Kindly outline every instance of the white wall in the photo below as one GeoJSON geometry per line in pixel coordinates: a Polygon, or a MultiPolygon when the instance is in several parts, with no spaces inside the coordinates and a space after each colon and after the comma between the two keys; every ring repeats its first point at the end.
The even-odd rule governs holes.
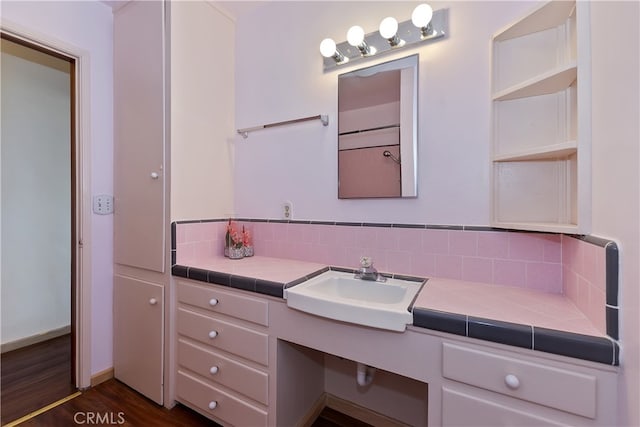
{"type": "Polygon", "coordinates": [[[409,20],[416,2],[366,2],[340,2],[270,2],[240,17],[237,22],[236,91],[236,127],[242,128],[317,114],[330,114],[330,125],[326,129],[316,122],[254,132],[246,141],[237,136],[235,164],[236,213],[243,217],[280,218],[282,201],[293,201],[293,219],[426,223],[435,224],[488,224],[490,212],[489,171],[490,106],[490,42],[492,34],[530,9],[532,5],[526,2],[432,2],[434,9],[449,8],[450,37],[442,41],[324,73],[318,47],[322,38],[331,37],[338,42],[345,41],[348,27],[358,23],[368,32],[374,31],[382,18],[392,14],[400,20],[409,20]],[[419,93],[418,198],[401,200],[337,200],[337,74],[415,52],[420,53],[419,72],[419,93]]]}
{"type": "Polygon", "coordinates": [[[69,153],[70,147],[70,63],[2,39],[1,73],[2,125],[1,129],[2,219],[1,337],[2,344],[41,334],[70,325],[71,255],[71,165],[69,153]]]}
{"type": "Polygon", "coordinates": [[[181,220],[224,217],[233,212],[233,184],[232,180],[234,119],[234,21],[208,2],[174,2],[171,7],[171,221],[181,220]]]}
{"type": "MultiPolygon", "coordinates": [[[[90,114],[92,165],[85,165],[91,168],[92,194],[113,194],[113,126],[112,111],[113,107],[112,12],[108,6],[100,2],[70,2],[48,1],[38,2],[2,1],[1,8],[3,26],[7,22],[38,34],[42,34],[89,52],[90,56],[90,103],[85,114],[90,114]]],[[[91,333],[92,337],[91,354],[91,372],[96,373],[112,367],[112,347],[113,220],[112,216],[93,215],[91,231],[92,266],[91,295],[92,300],[91,333]]]]}
{"type": "Polygon", "coordinates": [[[640,32],[637,25],[640,20],[640,2],[593,2],[591,11],[592,21],[592,42],[593,119],[592,123],[593,207],[593,234],[616,240],[619,245],[621,266],[620,289],[621,374],[619,385],[619,401],[620,425],[640,426],[640,386],[638,380],[640,376],[640,273],[639,269],[640,253],[640,126],[640,65],[639,61],[640,43],[640,32]]]}

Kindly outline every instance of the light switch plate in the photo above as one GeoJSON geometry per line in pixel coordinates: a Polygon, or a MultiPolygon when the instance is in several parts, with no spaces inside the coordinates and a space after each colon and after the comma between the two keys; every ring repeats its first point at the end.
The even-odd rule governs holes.
{"type": "Polygon", "coordinates": [[[112,195],[97,195],[93,197],[93,212],[100,215],[105,215],[112,214],[114,209],[113,204],[114,200],[112,195]]]}

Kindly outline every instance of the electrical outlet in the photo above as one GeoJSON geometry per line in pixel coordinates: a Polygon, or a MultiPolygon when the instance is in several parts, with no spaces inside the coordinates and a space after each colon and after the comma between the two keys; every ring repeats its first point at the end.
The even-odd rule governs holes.
{"type": "Polygon", "coordinates": [[[293,218],[292,205],[293,204],[289,201],[285,201],[282,206],[283,208],[282,215],[283,213],[283,219],[290,220],[293,218]]]}
{"type": "Polygon", "coordinates": [[[113,207],[114,201],[113,196],[109,195],[97,195],[93,197],[93,212],[100,215],[107,215],[113,213],[113,207]]]}

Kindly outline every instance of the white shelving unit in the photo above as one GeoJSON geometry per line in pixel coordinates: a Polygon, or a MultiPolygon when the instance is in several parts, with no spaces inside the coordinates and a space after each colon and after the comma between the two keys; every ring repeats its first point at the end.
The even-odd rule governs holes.
{"type": "Polygon", "coordinates": [[[589,28],[589,3],[557,0],[545,4],[493,36],[493,60],[492,81],[493,124],[492,175],[493,200],[492,227],[583,234],[589,232],[591,203],[590,163],[590,92],[591,88],[589,28]]]}

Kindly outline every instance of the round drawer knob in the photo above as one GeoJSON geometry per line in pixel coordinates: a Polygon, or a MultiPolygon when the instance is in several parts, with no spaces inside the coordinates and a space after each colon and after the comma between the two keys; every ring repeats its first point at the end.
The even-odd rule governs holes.
{"type": "Polygon", "coordinates": [[[520,385],[520,381],[517,376],[512,374],[508,374],[505,378],[505,383],[509,389],[515,390],[519,388],[520,385]]]}
{"type": "Polygon", "coordinates": [[[211,298],[209,301],[209,305],[212,306],[212,307],[217,305],[218,303],[218,299],[214,298],[211,298]]]}
{"type": "Polygon", "coordinates": [[[218,333],[218,332],[214,330],[215,331],[210,331],[208,335],[210,336],[208,337],[212,339],[217,337],[218,333]]]}
{"type": "Polygon", "coordinates": [[[219,372],[219,368],[216,366],[212,366],[209,371],[211,375],[214,375],[218,373],[219,372]]]}
{"type": "Polygon", "coordinates": [[[209,402],[208,406],[210,410],[214,410],[217,406],[217,402],[216,401],[213,401],[209,402]]]}
{"type": "Polygon", "coordinates": [[[149,304],[152,305],[156,305],[158,301],[157,300],[156,298],[152,298],[149,300],[149,304]]]}
{"type": "Polygon", "coordinates": [[[154,180],[159,178],[159,174],[156,172],[152,172],[150,175],[151,178],[154,179],[154,180]]]}

